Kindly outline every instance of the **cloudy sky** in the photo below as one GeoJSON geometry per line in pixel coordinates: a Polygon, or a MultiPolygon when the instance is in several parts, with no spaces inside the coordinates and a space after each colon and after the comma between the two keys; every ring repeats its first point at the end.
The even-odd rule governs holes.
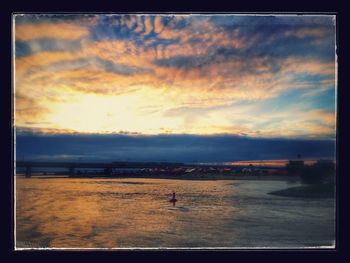
{"type": "Polygon", "coordinates": [[[335,139],[336,58],[335,53],[335,16],[329,16],[207,15],[41,15],[28,14],[15,16],[14,30],[15,34],[15,121],[18,136],[68,135],[103,136],[112,134],[154,138],[165,135],[172,136],[179,135],[216,137],[221,136],[255,139],[326,140],[331,141],[335,139]]]}

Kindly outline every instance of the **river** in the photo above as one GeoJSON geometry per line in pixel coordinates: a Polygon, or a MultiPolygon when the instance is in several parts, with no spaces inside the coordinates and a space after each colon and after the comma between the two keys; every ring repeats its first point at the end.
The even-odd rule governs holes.
{"type": "Polygon", "coordinates": [[[267,193],[269,192],[299,185],[285,181],[243,180],[232,180],[202,181],[162,179],[147,179],[63,178],[26,178],[16,177],[15,222],[16,248],[73,248],[77,249],[90,248],[250,248],[294,248],[335,246],[335,199],[310,199],[274,196],[267,193]],[[175,206],[169,201],[174,190],[178,200],[175,206]]]}

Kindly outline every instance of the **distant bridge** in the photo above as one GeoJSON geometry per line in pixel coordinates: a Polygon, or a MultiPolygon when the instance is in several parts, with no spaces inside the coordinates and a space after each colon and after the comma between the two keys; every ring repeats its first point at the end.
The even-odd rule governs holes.
{"type": "Polygon", "coordinates": [[[226,165],[194,164],[176,163],[168,162],[114,162],[106,163],[84,162],[45,162],[23,161],[16,161],[16,167],[20,167],[25,168],[25,173],[26,177],[31,177],[32,172],[32,168],[66,168],[70,176],[74,174],[76,168],[103,168],[106,175],[110,175],[113,168],[158,168],[162,169],[167,168],[193,168],[203,167],[222,168],[252,168],[267,169],[271,168],[278,169],[284,169],[281,167],[259,166],[254,166],[230,165],[226,165]]]}
{"type": "Polygon", "coordinates": [[[70,175],[74,174],[75,168],[101,168],[105,169],[106,174],[110,174],[113,168],[162,168],[166,167],[173,168],[186,166],[182,163],[177,163],[155,162],[117,162],[105,163],[83,162],[44,162],[22,161],[16,161],[16,167],[24,167],[26,171],[26,176],[29,177],[31,176],[32,168],[67,168],[70,175]]]}

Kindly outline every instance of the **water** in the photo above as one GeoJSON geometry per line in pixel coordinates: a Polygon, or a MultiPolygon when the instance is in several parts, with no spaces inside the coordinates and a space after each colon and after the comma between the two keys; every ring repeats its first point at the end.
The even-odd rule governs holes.
{"type": "Polygon", "coordinates": [[[116,179],[24,178],[16,178],[16,248],[40,248],[44,247],[55,248],[169,248],[228,247],[232,248],[247,247],[282,247],[286,248],[334,245],[335,233],[335,216],[334,199],[311,199],[280,197],[267,194],[268,192],[295,186],[283,181],[256,181],[240,180],[201,181],[154,179],[116,179]],[[174,207],[169,200],[173,191],[176,191],[178,201],[174,207]]]}

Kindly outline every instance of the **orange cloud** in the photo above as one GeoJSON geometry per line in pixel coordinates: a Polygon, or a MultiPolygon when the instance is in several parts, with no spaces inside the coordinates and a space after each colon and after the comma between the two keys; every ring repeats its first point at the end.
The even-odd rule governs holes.
{"type": "Polygon", "coordinates": [[[321,110],[322,109],[318,109],[309,112],[310,117],[314,119],[319,121],[324,124],[334,128],[336,120],[335,118],[336,118],[335,112],[331,111],[321,110]]]}
{"type": "Polygon", "coordinates": [[[89,32],[88,28],[83,26],[67,23],[40,23],[36,24],[20,24],[15,26],[15,36],[16,40],[26,41],[34,39],[45,38],[61,39],[70,40],[77,40],[87,36],[89,32]]]}
{"type": "Polygon", "coordinates": [[[142,32],[144,29],[144,24],[142,22],[141,16],[136,16],[136,24],[137,26],[135,30],[134,31],[138,33],[142,32]]]}
{"type": "Polygon", "coordinates": [[[287,74],[294,73],[300,73],[314,75],[318,74],[321,75],[326,75],[335,76],[336,65],[335,62],[324,62],[320,60],[314,59],[304,58],[290,57],[280,62],[282,63],[282,65],[283,73],[287,75],[287,74]]]}
{"type": "Polygon", "coordinates": [[[295,36],[299,38],[312,37],[320,38],[323,37],[329,36],[330,32],[329,28],[325,27],[318,27],[316,28],[302,28],[302,29],[286,31],[284,34],[286,36],[295,36]]]}
{"type": "Polygon", "coordinates": [[[31,54],[27,56],[21,57],[15,59],[16,75],[16,80],[21,80],[21,75],[27,72],[36,67],[43,67],[63,61],[74,61],[78,59],[83,58],[86,54],[79,52],[57,51],[54,52],[42,51],[31,54]]]}
{"type": "Polygon", "coordinates": [[[121,63],[126,64],[130,66],[152,66],[152,62],[156,55],[156,51],[151,49],[146,51],[138,47],[130,41],[124,40],[116,40],[110,41],[104,40],[106,41],[98,41],[91,44],[83,48],[82,53],[86,56],[96,56],[103,59],[109,60],[115,63],[121,63]]]}
{"type": "Polygon", "coordinates": [[[164,28],[164,26],[162,22],[161,21],[161,16],[155,16],[154,21],[154,29],[155,33],[159,34],[164,28]]]}
{"type": "Polygon", "coordinates": [[[146,16],[145,18],[144,16],[144,26],[145,30],[144,35],[147,35],[152,31],[153,27],[150,17],[146,16]]]}
{"type": "Polygon", "coordinates": [[[136,24],[137,24],[137,17],[135,16],[129,16],[125,18],[124,21],[127,26],[131,31],[136,24]]]}

